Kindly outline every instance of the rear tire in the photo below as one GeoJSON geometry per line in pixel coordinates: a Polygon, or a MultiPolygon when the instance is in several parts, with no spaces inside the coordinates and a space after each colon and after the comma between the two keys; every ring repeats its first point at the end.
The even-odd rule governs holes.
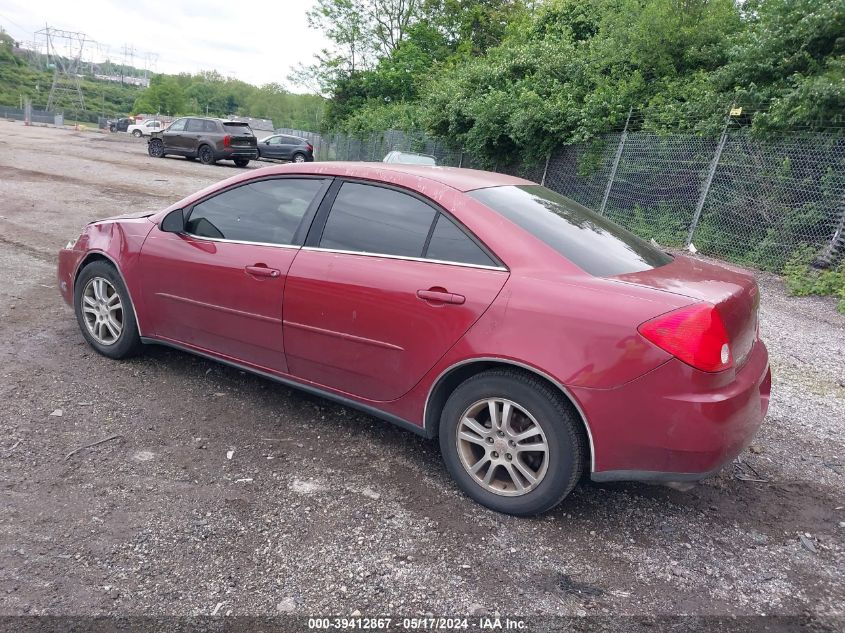
{"type": "Polygon", "coordinates": [[[98,353],[113,359],[123,359],[137,354],[142,346],[134,310],[127,290],[120,275],[111,263],[99,259],[85,266],[79,274],[74,287],[74,308],[79,326],[84,338],[98,353]]]}
{"type": "Polygon", "coordinates": [[[552,508],[562,501],[575,487],[583,471],[586,449],[580,420],[569,402],[546,382],[527,372],[505,369],[494,369],[473,376],[458,386],[449,397],[442,412],[439,431],[440,447],[446,467],[461,489],[474,500],[495,511],[518,516],[536,515],[552,508]]]}
{"type": "Polygon", "coordinates": [[[248,159],[234,159],[234,163],[237,167],[242,168],[246,167],[249,163],[251,161],[248,159]]]}
{"type": "Polygon", "coordinates": [[[293,162],[296,163],[302,163],[307,162],[307,158],[305,154],[299,152],[293,155],[293,162]]]}
{"type": "Polygon", "coordinates": [[[138,131],[137,129],[133,131],[132,134],[135,138],[139,138],[143,136],[143,134],[139,129],[138,131]]]}
{"type": "Polygon", "coordinates": [[[198,157],[201,162],[206,165],[211,165],[215,163],[214,155],[212,150],[210,146],[206,145],[202,145],[198,150],[198,157]]]}

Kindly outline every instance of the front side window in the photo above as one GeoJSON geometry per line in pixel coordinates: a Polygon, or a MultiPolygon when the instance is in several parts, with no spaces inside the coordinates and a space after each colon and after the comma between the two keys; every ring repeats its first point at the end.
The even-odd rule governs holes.
{"type": "Polygon", "coordinates": [[[281,138],[283,137],[276,136],[268,139],[267,138],[267,143],[271,145],[277,145],[281,143],[281,138]]]}
{"type": "Polygon", "coordinates": [[[184,131],[187,119],[179,119],[174,122],[170,125],[169,131],[179,132],[180,131],[184,131]]]}
{"type": "Polygon", "coordinates": [[[323,248],[379,254],[413,257],[421,257],[436,211],[430,206],[414,197],[391,189],[355,183],[347,182],[341,186],[325,225],[319,246],[323,248]]]}
{"type": "Polygon", "coordinates": [[[309,206],[322,185],[322,179],[272,179],[247,184],[226,191],[195,205],[190,213],[186,226],[186,232],[200,237],[286,245],[292,244],[294,236],[309,206]]]}
{"type": "Polygon", "coordinates": [[[670,256],[606,218],[553,191],[538,185],[490,187],[469,192],[470,196],[489,207],[551,247],[581,269],[594,276],[612,276],[642,271],[662,266],[672,261],[670,256]]]}
{"type": "Polygon", "coordinates": [[[189,132],[204,132],[204,121],[197,119],[189,119],[187,125],[186,130],[189,132]]]}

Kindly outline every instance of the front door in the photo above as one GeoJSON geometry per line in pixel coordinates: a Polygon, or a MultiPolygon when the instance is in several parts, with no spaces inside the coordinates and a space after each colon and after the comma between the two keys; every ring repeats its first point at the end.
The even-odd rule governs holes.
{"type": "Polygon", "coordinates": [[[395,189],[353,182],[342,183],[318,241],[300,250],[289,272],[285,290],[284,343],[290,373],[302,379],[374,401],[390,401],[407,393],[488,308],[506,281],[508,272],[444,213],[418,198],[395,189]]]}
{"type": "Polygon", "coordinates": [[[165,151],[171,151],[181,153],[185,152],[185,143],[184,136],[187,119],[182,118],[175,121],[166,129],[162,132],[161,137],[165,147],[165,151]]]}
{"type": "Polygon", "coordinates": [[[145,242],[141,254],[142,290],[145,303],[153,317],[153,328],[157,337],[270,371],[286,372],[282,330],[284,288],[290,266],[298,251],[304,219],[324,187],[324,179],[297,177],[252,181],[215,194],[186,210],[187,219],[184,233],[169,233],[154,229],[145,242]]]}

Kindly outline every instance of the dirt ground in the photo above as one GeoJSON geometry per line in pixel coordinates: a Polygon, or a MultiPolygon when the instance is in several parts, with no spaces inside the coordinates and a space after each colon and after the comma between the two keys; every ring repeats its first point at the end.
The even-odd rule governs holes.
{"type": "Polygon", "coordinates": [[[773,386],[770,412],[752,448],[718,476],[686,492],[638,484],[596,485],[584,481],[558,509],[539,519],[520,519],[494,514],[462,496],[444,471],[436,445],[352,410],[185,353],[154,346],[132,361],[114,362],[97,355],[83,342],[70,308],[62,302],[55,281],[56,252],[89,221],[122,212],[158,209],[197,189],[239,172],[236,168],[148,158],[145,143],[125,136],[30,127],[0,120],[0,614],[59,614],[236,615],[389,613],[406,614],[694,614],[717,615],[801,614],[845,616],[845,319],[828,299],[786,297],[779,279],[761,275],[763,336],[771,352],[773,386]],[[66,457],[72,450],[114,435],[121,437],[66,457]]]}

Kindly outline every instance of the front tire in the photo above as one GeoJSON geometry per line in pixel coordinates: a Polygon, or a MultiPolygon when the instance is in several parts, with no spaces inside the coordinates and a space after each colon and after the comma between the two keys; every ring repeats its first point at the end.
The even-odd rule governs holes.
{"type": "Polygon", "coordinates": [[[149,156],[159,158],[163,158],[165,154],[164,153],[164,146],[163,142],[159,139],[151,139],[148,144],[148,152],[149,156]]]}
{"type": "Polygon", "coordinates": [[[585,443],[577,413],[558,391],[534,375],[519,370],[495,369],[475,375],[458,386],[449,397],[442,412],[439,433],[440,447],[446,467],[461,489],[474,500],[495,511],[518,516],[536,515],[552,508],[562,501],[575,486],[583,471],[585,455],[585,443]]]}
{"type": "Polygon", "coordinates": [[[198,151],[198,157],[202,164],[211,165],[215,163],[214,155],[212,149],[207,145],[202,145],[198,151]]]}
{"type": "Polygon", "coordinates": [[[85,266],[78,276],[74,288],[74,308],[79,326],[85,339],[98,353],[113,359],[123,359],[137,354],[142,347],[135,314],[128,292],[119,274],[112,264],[101,260],[97,260],[85,266]]]}
{"type": "Polygon", "coordinates": [[[246,167],[249,163],[251,161],[248,159],[234,159],[234,163],[237,167],[242,168],[246,167]]]}

